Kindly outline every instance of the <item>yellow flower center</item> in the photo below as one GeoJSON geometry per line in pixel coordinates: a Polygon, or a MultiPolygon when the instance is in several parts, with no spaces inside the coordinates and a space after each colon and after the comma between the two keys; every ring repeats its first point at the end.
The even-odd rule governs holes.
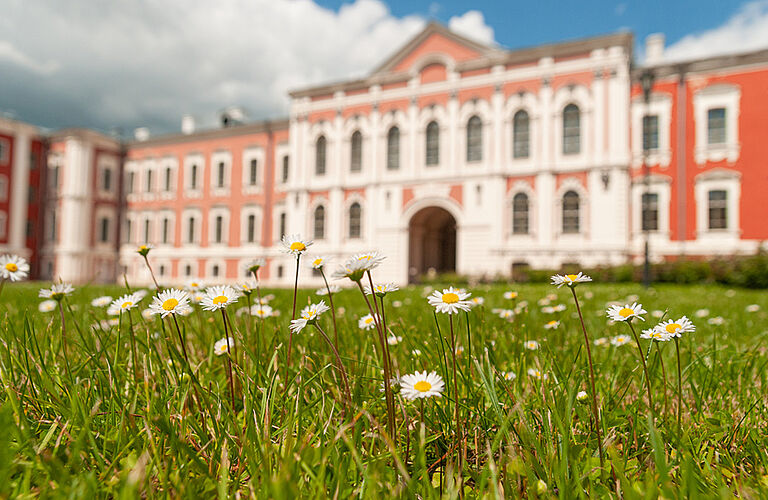
{"type": "Polygon", "coordinates": [[[414,389],[420,392],[424,393],[430,390],[432,386],[433,385],[426,381],[420,381],[414,384],[414,389]]]}
{"type": "Polygon", "coordinates": [[[162,308],[167,311],[172,311],[179,303],[179,301],[175,298],[171,298],[166,300],[162,303],[162,308]]]}
{"type": "Polygon", "coordinates": [[[442,299],[444,303],[453,304],[458,302],[459,300],[459,296],[455,293],[447,293],[443,294],[442,299]]]}
{"type": "Polygon", "coordinates": [[[510,292],[509,297],[511,298],[515,298],[517,297],[517,293],[515,292],[510,292]]]}
{"type": "Polygon", "coordinates": [[[631,308],[624,307],[619,311],[619,315],[623,317],[624,318],[626,318],[633,315],[636,312],[631,308]]]}
{"type": "Polygon", "coordinates": [[[306,250],[306,246],[304,243],[297,241],[298,242],[294,242],[290,245],[290,249],[293,251],[302,251],[306,250]]]}
{"type": "Polygon", "coordinates": [[[574,274],[567,274],[566,277],[567,278],[571,281],[576,281],[574,280],[578,279],[578,275],[574,274]]]}
{"type": "Polygon", "coordinates": [[[550,325],[554,325],[558,322],[554,320],[550,321],[546,324],[550,325]]]}
{"type": "Polygon", "coordinates": [[[224,304],[228,301],[228,297],[223,295],[222,295],[215,297],[212,301],[213,304],[216,305],[224,304]]]}
{"type": "Polygon", "coordinates": [[[140,251],[144,251],[148,250],[148,247],[145,245],[141,245],[139,248],[140,251]]]}
{"type": "Polygon", "coordinates": [[[10,272],[14,272],[18,271],[18,265],[12,262],[10,262],[5,265],[5,269],[10,272]]]}
{"type": "Polygon", "coordinates": [[[121,308],[125,309],[130,308],[133,304],[133,303],[129,301],[125,301],[121,306],[121,308]]]}
{"type": "Polygon", "coordinates": [[[195,288],[199,286],[200,285],[196,282],[193,282],[189,285],[194,288],[195,288]]]}
{"type": "Polygon", "coordinates": [[[665,326],[666,331],[671,334],[676,332],[680,329],[682,328],[680,324],[674,323],[665,326]]]}
{"type": "Polygon", "coordinates": [[[224,343],[220,345],[219,350],[222,352],[227,352],[228,347],[226,343],[224,343]]]}
{"type": "Polygon", "coordinates": [[[370,260],[371,258],[371,256],[369,255],[365,255],[358,257],[358,261],[366,260],[370,260]]]}
{"type": "Polygon", "coordinates": [[[322,259],[319,258],[314,260],[313,265],[318,266],[321,264],[322,264],[322,259]]]}
{"type": "Polygon", "coordinates": [[[366,318],[365,321],[366,324],[369,324],[373,322],[373,318],[366,318]]]}

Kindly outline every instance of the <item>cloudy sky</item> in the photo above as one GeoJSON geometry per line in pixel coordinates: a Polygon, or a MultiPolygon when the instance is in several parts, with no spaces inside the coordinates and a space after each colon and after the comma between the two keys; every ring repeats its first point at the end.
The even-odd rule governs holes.
{"type": "Polygon", "coordinates": [[[495,1],[359,0],[4,0],[0,24],[0,113],[45,127],[85,126],[107,131],[120,127],[126,133],[139,126],[149,126],[153,134],[178,131],[181,114],[192,113],[202,125],[213,126],[217,111],[229,105],[242,105],[253,120],[286,115],[288,90],[366,74],[434,18],[455,30],[480,41],[512,48],[630,29],[637,35],[638,57],[642,57],[642,39],[651,32],[666,33],[669,59],[679,59],[768,47],[768,0],[736,1],[726,0],[644,1],[588,0],[495,1]]]}

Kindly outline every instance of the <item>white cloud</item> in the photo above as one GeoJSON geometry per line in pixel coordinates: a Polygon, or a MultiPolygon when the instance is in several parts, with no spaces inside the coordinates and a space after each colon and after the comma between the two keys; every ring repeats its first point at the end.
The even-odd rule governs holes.
{"type": "Polygon", "coordinates": [[[454,16],[449,19],[449,28],[457,33],[482,43],[490,44],[494,44],[494,32],[493,28],[486,24],[482,12],[475,10],[470,10],[460,16],[454,16]]]}
{"type": "MultiPolygon", "coordinates": [[[[107,128],[119,125],[126,130],[148,124],[154,132],[178,130],[181,114],[192,113],[202,122],[212,126],[217,111],[232,104],[244,106],[253,120],[287,114],[288,90],[365,75],[422,29],[426,21],[420,16],[395,17],[382,0],[358,0],[335,11],[321,7],[310,0],[162,0],[125,0],[95,3],[91,0],[37,0],[5,0],[0,25],[0,109],[15,109],[20,119],[54,127],[73,125],[107,128]]],[[[493,37],[479,12],[470,12],[451,22],[485,40],[493,37]]]]}
{"type": "Polygon", "coordinates": [[[686,36],[666,49],[663,58],[667,61],[677,61],[768,48],[768,0],[752,1],[744,5],[730,18],[724,23],[716,28],[686,36]]]}

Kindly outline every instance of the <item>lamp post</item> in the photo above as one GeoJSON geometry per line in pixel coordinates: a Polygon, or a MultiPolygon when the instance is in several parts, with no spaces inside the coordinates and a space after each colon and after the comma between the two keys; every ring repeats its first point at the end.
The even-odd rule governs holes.
{"type": "Polygon", "coordinates": [[[649,225],[645,220],[646,213],[648,208],[649,195],[650,170],[648,165],[647,158],[650,140],[645,137],[650,131],[646,129],[646,124],[650,129],[650,124],[646,119],[649,115],[649,106],[650,96],[653,86],[655,76],[652,70],[647,69],[640,75],[640,81],[643,93],[644,104],[645,108],[642,122],[642,160],[644,189],[641,199],[641,222],[644,238],[644,253],[643,284],[647,289],[650,285],[650,262],[649,249],[650,229],[649,225]]]}

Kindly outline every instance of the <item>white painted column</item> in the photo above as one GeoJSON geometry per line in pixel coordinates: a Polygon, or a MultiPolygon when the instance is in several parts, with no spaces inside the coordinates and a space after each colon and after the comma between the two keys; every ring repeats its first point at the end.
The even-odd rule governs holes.
{"type": "Polygon", "coordinates": [[[56,269],[63,281],[82,282],[91,279],[91,267],[88,261],[88,254],[92,224],[92,191],[93,151],[91,147],[76,139],[71,138],[66,140],[66,151],[63,167],[61,171],[60,212],[58,217],[60,229],[56,269]]]}
{"type": "Polygon", "coordinates": [[[19,131],[15,136],[13,151],[13,159],[11,181],[10,206],[8,240],[9,246],[12,252],[28,257],[31,251],[26,248],[26,226],[28,214],[29,172],[30,146],[31,138],[29,134],[19,131]]]}

